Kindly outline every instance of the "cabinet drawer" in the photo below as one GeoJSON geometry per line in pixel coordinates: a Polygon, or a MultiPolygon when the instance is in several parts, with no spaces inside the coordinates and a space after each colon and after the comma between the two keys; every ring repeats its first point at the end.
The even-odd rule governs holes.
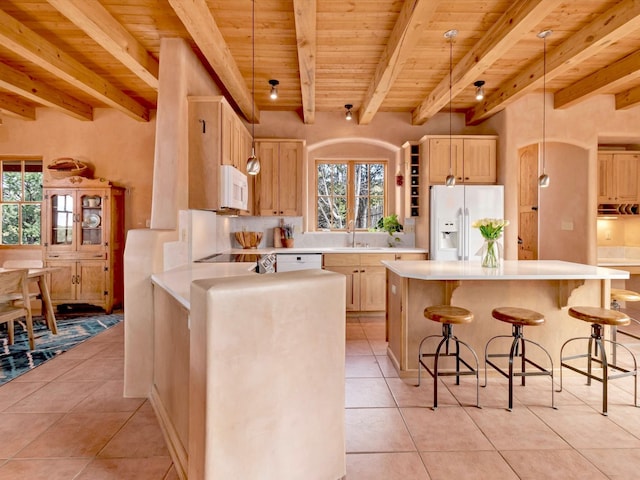
{"type": "Polygon", "coordinates": [[[55,253],[49,252],[45,254],[45,260],[107,260],[107,253],[103,251],[104,252],[98,252],[66,253],[63,252],[59,253],[55,253]]]}
{"type": "Polygon", "coordinates": [[[360,254],[344,253],[339,253],[335,254],[323,254],[323,262],[324,266],[354,266],[352,265],[360,266],[360,254]]]}

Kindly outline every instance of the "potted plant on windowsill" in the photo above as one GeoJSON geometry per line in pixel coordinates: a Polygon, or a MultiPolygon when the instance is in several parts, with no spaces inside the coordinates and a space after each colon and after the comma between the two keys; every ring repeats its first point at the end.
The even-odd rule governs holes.
{"type": "Polygon", "coordinates": [[[377,226],[378,230],[386,231],[391,237],[388,241],[388,247],[394,247],[402,240],[393,234],[403,231],[403,226],[399,223],[396,213],[388,216],[381,218],[378,222],[377,226]]]}

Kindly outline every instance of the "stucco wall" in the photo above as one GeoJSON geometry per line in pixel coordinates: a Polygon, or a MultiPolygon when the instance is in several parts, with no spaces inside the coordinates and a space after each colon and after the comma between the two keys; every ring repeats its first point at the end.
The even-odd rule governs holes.
{"type": "MultiPolygon", "coordinates": [[[[145,228],[150,217],[151,207],[152,173],[154,157],[155,116],[148,122],[139,122],[112,109],[95,109],[93,122],[77,120],[50,108],[37,108],[37,121],[26,121],[5,116],[0,131],[0,155],[28,155],[42,157],[45,166],[55,159],[61,157],[73,157],[93,165],[94,177],[107,179],[127,189],[125,204],[125,225],[127,230],[135,228],[145,228]]],[[[41,258],[39,251],[36,255],[41,258]]]]}

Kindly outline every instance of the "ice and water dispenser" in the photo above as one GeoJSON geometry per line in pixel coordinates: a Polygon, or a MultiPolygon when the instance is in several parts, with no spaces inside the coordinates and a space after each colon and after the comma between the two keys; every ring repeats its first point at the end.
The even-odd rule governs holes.
{"type": "Polygon", "coordinates": [[[458,222],[454,219],[443,219],[439,218],[437,224],[437,234],[438,244],[437,246],[438,250],[457,250],[458,246],[458,239],[459,233],[458,222]]]}

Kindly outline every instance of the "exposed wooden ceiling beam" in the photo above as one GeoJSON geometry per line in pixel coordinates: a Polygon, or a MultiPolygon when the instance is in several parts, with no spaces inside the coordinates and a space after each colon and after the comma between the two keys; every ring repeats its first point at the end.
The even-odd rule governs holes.
{"type": "Polygon", "coordinates": [[[36,115],[35,108],[20,99],[17,99],[5,94],[0,94],[0,110],[10,116],[23,120],[36,120],[36,115]]]}
{"type": "Polygon", "coordinates": [[[205,0],[168,0],[170,4],[232,98],[246,119],[253,123],[259,123],[260,112],[254,104],[251,92],[247,87],[243,77],[219,29],[205,0]]]}
{"type": "Polygon", "coordinates": [[[622,110],[630,108],[636,106],[640,103],[640,87],[635,87],[615,95],[615,105],[616,109],[622,110]]]}
{"type": "Polygon", "coordinates": [[[66,53],[49,42],[0,9],[0,44],[31,62],[55,75],[95,98],[137,120],[148,121],[149,117],[148,109],[119,90],[104,78],[89,69],[66,53]]]}
{"type": "Polygon", "coordinates": [[[48,0],[49,3],[128,68],[148,85],[157,90],[158,86],[158,75],[159,67],[158,63],[138,41],[106,10],[98,0],[48,0]]]}
{"type": "Polygon", "coordinates": [[[0,87],[6,90],[21,96],[39,104],[59,110],[71,116],[80,120],[93,120],[93,111],[92,107],[76,99],[65,93],[53,88],[48,85],[33,78],[0,62],[0,87]]]}
{"type": "Polygon", "coordinates": [[[559,109],[569,107],[578,103],[586,98],[606,91],[610,93],[616,90],[617,87],[626,83],[640,78],[640,51],[627,56],[604,68],[599,70],[567,87],[555,92],[554,97],[554,107],[559,109]]]}
{"type": "MultiPolygon", "coordinates": [[[[517,0],[512,5],[452,70],[451,96],[455,97],[477,79],[496,61],[506,52],[512,48],[514,44],[541,22],[557,5],[557,0],[517,0]]],[[[430,94],[412,113],[412,124],[422,124],[442,109],[449,100],[449,78],[447,75],[430,94]]]]}
{"type": "MultiPolygon", "coordinates": [[[[608,10],[547,55],[547,81],[563,73],[576,64],[595,54],[614,42],[640,28],[640,1],[634,0],[626,0],[608,10]]],[[[496,113],[508,104],[523,96],[541,83],[544,69],[542,56],[538,61],[521,71],[517,76],[504,82],[503,86],[492,94],[480,104],[466,112],[467,124],[476,124],[496,113]]]]}
{"type": "Polygon", "coordinates": [[[313,124],[315,121],[315,96],[316,74],[317,40],[316,28],[317,24],[316,19],[317,11],[316,0],[294,0],[294,13],[301,91],[303,120],[305,124],[313,124]]]}
{"type": "Polygon", "coordinates": [[[359,123],[363,125],[371,122],[404,66],[407,60],[412,54],[423,33],[424,27],[430,20],[440,2],[432,0],[410,0],[405,2],[392,31],[389,40],[377,66],[374,76],[369,86],[359,113],[359,123]]]}

